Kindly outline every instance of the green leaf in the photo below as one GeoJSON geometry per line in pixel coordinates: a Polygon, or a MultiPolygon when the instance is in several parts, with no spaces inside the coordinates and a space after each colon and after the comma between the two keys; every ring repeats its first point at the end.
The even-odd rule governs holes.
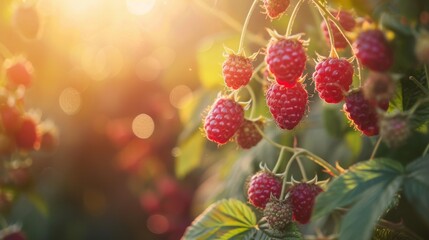
{"type": "Polygon", "coordinates": [[[196,131],[191,137],[181,143],[175,150],[174,154],[176,158],[175,171],[177,177],[182,178],[186,176],[190,172],[199,166],[202,154],[204,149],[205,139],[199,131],[196,131]]]}
{"type": "Polygon", "coordinates": [[[230,34],[226,35],[224,34],[217,37],[216,39],[212,38],[208,39],[202,44],[198,50],[197,59],[198,63],[199,75],[202,85],[206,88],[211,89],[223,89],[224,81],[222,75],[222,64],[225,60],[223,55],[225,46],[231,48],[235,48],[239,43],[239,34],[230,34]]]}
{"type": "Polygon", "coordinates": [[[365,197],[372,196],[368,193],[381,194],[383,191],[377,193],[372,190],[376,188],[377,189],[391,182],[403,173],[404,169],[402,165],[396,161],[384,158],[381,158],[359,163],[353,166],[344,174],[338,177],[328,185],[327,191],[320,194],[316,200],[313,218],[318,218],[327,215],[337,208],[346,206],[360,200],[365,197]]]}
{"type": "Polygon", "coordinates": [[[365,192],[362,197],[350,210],[344,217],[340,230],[340,239],[366,240],[370,238],[373,232],[375,224],[389,206],[390,202],[393,198],[401,186],[403,181],[403,175],[393,175],[389,174],[383,179],[384,181],[370,187],[368,191],[365,192]]]}
{"type": "Polygon", "coordinates": [[[207,239],[245,239],[246,234],[251,234],[256,225],[256,217],[252,210],[244,203],[238,200],[232,199],[226,200],[224,199],[213,204],[206,209],[201,215],[196,218],[190,227],[186,231],[183,237],[184,240],[207,239]]]}
{"type": "Polygon", "coordinates": [[[285,232],[279,232],[268,228],[267,224],[261,225],[256,230],[256,228],[251,231],[244,239],[245,240],[280,240],[284,239],[291,240],[302,240],[303,238],[301,233],[296,224],[297,223],[291,222],[287,227],[284,231],[285,232]]]}
{"type": "Polygon", "coordinates": [[[429,223],[429,159],[429,154],[412,162],[406,166],[406,175],[404,183],[404,193],[407,198],[413,205],[416,209],[416,212],[420,213],[423,218],[429,223]]]}

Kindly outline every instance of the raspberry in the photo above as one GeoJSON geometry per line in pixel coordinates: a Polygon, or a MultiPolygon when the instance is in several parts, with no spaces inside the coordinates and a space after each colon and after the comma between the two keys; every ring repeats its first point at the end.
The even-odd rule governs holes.
{"type": "Polygon", "coordinates": [[[40,141],[40,136],[38,128],[36,123],[32,118],[28,117],[24,117],[21,121],[20,126],[19,128],[15,134],[15,139],[17,147],[18,147],[25,150],[33,150],[37,148],[40,141]]]}
{"type": "Polygon", "coordinates": [[[19,124],[21,116],[21,114],[17,108],[6,105],[0,108],[0,112],[1,122],[6,132],[11,133],[15,132],[20,128],[19,124]]]}
{"type": "Polygon", "coordinates": [[[347,92],[348,91],[353,80],[353,67],[346,59],[342,58],[326,58],[317,64],[315,70],[313,74],[313,78],[315,82],[316,90],[318,91],[320,98],[324,99],[328,103],[337,103],[343,100],[344,96],[343,92],[347,92]]]}
{"type": "Polygon", "coordinates": [[[394,82],[388,74],[384,73],[375,72],[371,72],[366,80],[362,90],[365,98],[369,101],[373,103],[379,102],[383,100],[389,100],[393,96],[395,88],[394,82]]]}
{"type": "Polygon", "coordinates": [[[17,31],[24,37],[28,39],[32,39],[37,38],[40,31],[40,19],[39,14],[37,10],[33,4],[29,3],[22,3],[15,11],[13,17],[13,24],[17,31]]]}
{"type": "Polygon", "coordinates": [[[411,130],[409,126],[409,119],[407,115],[403,114],[395,114],[390,116],[384,116],[380,121],[380,135],[385,143],[390,147],[396,148],[404,144],[410,135],[411,134],[411,130]]]}
{"type": "Polygon", "coordinates": [[[246,85],[247,85],[251,78],[253,71],[252,63],[251,59],[240,55],[230,54],[227,58],[223,64],[223,74],[226,85],[230,88],[234,89],[234,90],[246,85]]]}
{"type": "Polygon", "coordinates": [[[374,71],[378,71],[382,72],[388,70],[392,66],[393,62],[393,54],[384,35],[382,31],[378,30],[366,30],[368,31],[361,32],[353,45],[356,51],[357,58],[361,61],[362,65],[374,71]]]}
{"type": "Polygon", "coordinates": [[[285,38],[280,39],[272,38],[268,46],[267,50],[267,54],[265,60],[269,68],[270,72],[274,75],[276,80],[278,84],[283,85],[289,87],[293,87],[303,73],[305,66],[306,60],[306,56],[303,44],[299,39],[283,39],[285,38]]]}
{"type": "Polygon", "coordinates": [[[252,176],[248,184],[248,188],[247,193],[249,202],[254,206],[258,208],[264,209],[271,197],[271,195],[279,199],[281,193],[282,185],[280,179],[273,174],[267,171],[260,171],[252,176]]]}
{"type": "Polygon", "coordinates": [[[260,120],[255,121],[251,121],[246,119],[241,126],[237,132],[236,137],[236,141],[239,146],[244,149],[249,149],[258,144],[262,138],[262,136],[258,131],[255,126],[255,124],[261,129],[263,129],[263,122],[260,120]]]}
{"type": "Polygon", "coordinates": [[[377,135],[379,131],[378,122],[377,107],[382,110],[387,110],[388,106],[388,101],[382,101],[378,103],[378,106],[373,104],[364,98],[361,88],[359,90],[351,92],[346,98],[344,103],[343,108],[349,120],[354,124],[356,128],[364,134],[368,136],[372,136],[377,135]]]}
{"type": "Polygon", "coordinates": [[[31,85],[33,76],[33,67],[31,63],[25,59],[23,58],[13,60],[9,59],[4,62],[4,70],[5,68],[7,78],[10,84],[14,86],[22,85],[26,87],[28,87],[31,85]]]}
{"type": "Polygon", "coordinates": [[[292,219],[292,213],[293,215],[292,207],[288,200],[279,200],[273,197],[272,197],[266,205],[263,214],[271,229],[279,230],[280,231],[284,230],[291,221],[292,219]]]}
{"type": "Polygon", "coordinates": [[[318,185],[311,183],[299,183],[292,186],[289,190],[289,197],[293,210],[293,219],[301,224],[305,224],[309,222],[311,215],[316,196],[323,191],[318,185]]]}
{"type": "MultiPolygon", "coordinates": [[[[356,22],[352,14],[346,11],[333,11],[332,13],[336,18],[339,22],[342,27],[345,31],[351,31],[355,28],[356,22]]],[[[343,49],[347,46],[347,42],[346,40],[339,30],[332,21],[329,21],[330,26],[333,34],[335,48],[339,49],[343,49]]],[[[329,34],[326,22],[323,21],[321,25],[322,30],[326,39],[328,43],[330,43],[329,38],[329,34]]]]}
{"type": "Polygon", "coordinates": [[[208,139],[219,144],[223,144],[227,142],[237,131],[243,122],[244,120],[244,111],[241,105],[231,99],[227,98],[219,98],[213,105],[205,119],[204,126],[205,132],[208,139]]]}
{"type": "Polygon", "coordinates": [[[266,94],[266,99],[269,109],[277,124],[280,128],[285,129],[291,130],[299,123],[303,116],[307,108],[308,94],[301,83],[299,82],[292,88],[287,88],[284,86],[276,84],[275,83],[270,86],[266,94]]]}
{"type": "Polygon", "coordinates": [[[263,0],[264,6],[265,10],[266,8],[266,13],[271,19],[275,19],[281,16],[287,9],[290,3],[290,0],[263,0]]]}

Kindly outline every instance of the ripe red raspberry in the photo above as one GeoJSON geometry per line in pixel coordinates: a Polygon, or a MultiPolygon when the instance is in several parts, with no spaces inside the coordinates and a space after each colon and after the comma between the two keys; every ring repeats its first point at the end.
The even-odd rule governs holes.
{"type": "Polygon", "coordinates": [[[312,211],[314,204],[316,196],[323,191],[319,186],[313,183],[299,183],[292,186],[289,190],[289,199],[291,203],[293,210],[293,219],[298,222],[302,224],[308,223],[311,217],[312,211]]]}
{"type": "Polygon", "coordinates": [[[289,201],[287,200],[279,200],[276,198],[272,197],[266,205],[263,214],[271,229],[277,230],[279,231],[283,231],[292,220],[292,216],[293,212],[292,207],[289,201]]]}
{"type": "Polygon", "coordinates": [[[228,87],[233,89],[237,89],[243,86],[247,85],[251,78],[253,71],[252,60],[243,56],[233,54],[229,54],[227,58],[223,64],[223,74],[225,82],[228,87]]]}
{"type": "Polygon", "coordinates": [[[208,114],[205,119],[204,126],[205,132],[208,139],[219,144],[223,144],[227,142],[237,131],[243,122],[244,120],[244,111],[241,105],[231,99],[227,98],[219,98],[212,106],[208,114]]]}
{"type": "Polygon", "coordinates": [[[31,85],[33,78],[33,68],[32,63],[23,58],[18,58],[13,60],[9,59],[4,62],[4,70],[5,68],[7,78],[10,84],[13,86],[24,85],[22,86],[28,87],[31,85]]]}
{"type": "Polygon", "coordinates": [[[344,103],[343,108],[349,120],[353,123],[356,128],[364,134],[368,136],[372,136],[377,135],[379,131],[378,120],[377,107],[382,110],[387,110],[388,106],[388,101],[382,101],[376,106],[364,98],[361,88],[359,90],[351,92],[346,98],[344,103]]]}
{"type": "Polygon", "coordinates": [[[275,19],[281,16],[287,9],[290,3],[290,0],[263,0],[264,6],[265,10],[266,8],[266,13],[271,19],[275,19]]]}
{"type": "Polygon", "coordinates": [[[239,146],[244,149],[249,149],[258,144],[262,138],[262,136],[258,131],[255,126],[255,123],[262,131],[263,127],[263,122],[260,120],[255,121],[251,121],[246,119],[241,126],[237,132],[236,137],[236,141],[239,146]]]}
{"type": "Polygon", "coordinates": [[[19,129],[15,132],[15,139],[17,147],[18,147],[25,150],[33,150],[37,148],[40,141],[40,134],[36,123],[35,120],[29,117],[25,117],[21,120],[19,129]]]}
{"type": "Polygon", "coordinates": [[[13,19],[13,25],[15,28],[24,38],[31,39],[37,38],[40,31],[41,26],[39,14],[34,4],[30,3],[24,3],[19,5],[14,12],[13,19]]]}
{"type": "Polygon", "coordinates": [[[395,148],[399,147],[405,143],[408,138],[411,134],[411,130],[409,124],[409,118],[407,115],[398,113],[400,114],[396,114],[388,116],[383,116],[380,121],[380,135],[385,143],[390,147],[395,148]]]}
{"type": "Polygon", "coordinates": [[[318,92],[320,97],[328,103],[337,103],[344,99],[344,92],[348,91],[353,80],[353,66],[346,59],[342,58],[326,58],[317,64],[315,70],[313,74],[313,78],[315,82],[316,89],[318,92]]]}
{"type": "Polygon", "coordinates": [[[274,83],[268,88],[266,95],[266,99],[269,109],[277,124],[281,128],[290,130],[294,128],[301,120],[307,108],[308,94],[301,83],[299,82],[292,88],[288,88],[284,86],[274,83]]]}
{"type": "Polygon", "coordinates": [[[17,131],[20,126],[19,124],[20,122],[21,114],[17,108],[10,106],[6,105],[1,107],[0,108],[0,112],[1,122],[3,126],[5,131],[9,133],[13,133],[17,131]]]}
{"type": "Polygon", "coordinates": [[[370,69],[370,70],[383,72],[388,70],[392,66],[393,62],[393,54],[384,35],[382,31],[378,30],[366,30],[368,31],[361,32],[353,45],[356,51],[357,58],[361,61],[362,65],[370,69]]]}
{"type": "Polygon", "coordinates": [[[280,39],[272,38],[268,46],[265,60],[269,68],[270,72],[274,75],[276,80],[278,84],[283,85],[287,87],[293,87],[303,73],[305,66],[306,60],[306,56],[303,44],[299,39],[294,39],[292,38],[288,39],[282,38],[280,39]]]}
{"type": "Polygon", "coordinates": [[[262,170],[258,172],[252,176],[248,184],[248,188],[247,193],[249,202],[254,206],[258,208],[264,209],[271,197],[271,195],[279,199],[281,193],[282,183],[280,179],[273,174],[267,171],[262,170]]]}
{"type": "MultiPolygon", "coordinates": [[[[345,31],[351,31],[355,28],[356,22],[353,16],[350,12],[344,11],[333,11],[332,13],[336,18],[339,22],[339,23],[345,31]]],[[[339,30],[332,21],[329,21],[330,25],[334,38],[334,42],[335,48],[339,49],[343,49],[348,46],[347,45],[347,41],[346,40],[339,30]]],[[[329,34],[327,26],[325,21],[323,21],[321,25],[322,30],[324,34],[325,38],[328,43],[330,43],[329,38],[329,34]]]]}

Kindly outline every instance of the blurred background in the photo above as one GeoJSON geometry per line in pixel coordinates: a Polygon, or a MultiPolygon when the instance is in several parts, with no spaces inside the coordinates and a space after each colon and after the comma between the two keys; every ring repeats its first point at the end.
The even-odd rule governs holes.
{"type": "MultiPolygon", "coordinates": [[[[200,130],[202,112],[213,102],[218,92],[224,90],[221,68],[225,46],[237,50],[241,28],[252,1],[199,0],[0,0],[0,52],[8,51],[14,56],[23,55],[34,66],[34,82],[26,92],[26,108],[40,110],[43,119],[51,119],[59,129],[58,147],[52,153],[34,154],[31,185],[15,202],[4,218],[8,224],[20,223],[29,240],[158,239],[180,239],[187,226],[210,202],[223,197],[235,197],[245,201],[244,183],[247,177],[257,169],[262,160],[271,165],[277,157],[276,149],[263,142],[252,151],[237,151],[235,144],[228,144],[220,149],[214,143],[207,143],[200,130]],[[16,11],[22,7],[27,11],[16,11]]],[[[341,106],[326,107],[313,98],[311,115],[298,131],[300,145],[334,162],[338,160],[346,167],[369,156],[372,149],[373,139],[364,138],[350,128],[344,116],[338,112],[341,106]]],[[[278,21],[267,20],[260,7],[251,19],[246,46],[249,55],[264,46],[269,38],[265,28],[272,27],[284,31],[290,14],[278,21]]],[[[323,38],[319,29],[321,18],[305,7],[295,24],[294,32],[306,32],[309,38],[323,38]]],[[[371,0],[364,1],[337,1],[349,8],[354,7],[358,13],[372,12],[379,1],[371,0]]],[[[309,58],[316,58],[315,49],[319,54],[328,55],[329,49],[324,41],[314,41],[309,48],[309,58]]],[[[267,130],[268,135],[292,146],[293,134],[282,134],[272,125],[267,130]]],[[[269,116],[263,100],[263,94],[258,94],[257,114],[269,116]]],[[[410,9],[410,16],[418,16],[419,6],[402,2],[398,9],[410,9]]],[[[312,176],[316,171],[313,166],[306,166],[312,176]]],[[[264,59],[262,54],[256,58],[255,66],[264,59]]],[[[309,92],[313,93],[314,85],[308,84],[309,92]]],[[[308,69],[312,68],[313,61],[308,61],[308,69]]],[[[415,1],[425,6],[424,1],[415,1]]]]}

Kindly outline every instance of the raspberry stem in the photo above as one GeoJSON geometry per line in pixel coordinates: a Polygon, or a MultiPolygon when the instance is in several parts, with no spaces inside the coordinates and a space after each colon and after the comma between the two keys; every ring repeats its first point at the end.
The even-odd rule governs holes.
{"type": "Polygon", "coordinates": [[[426,155],[428,153],[429,149],[429,143],[424,150],[422,156],[422,157],[426,155]]]}
{"type": "Polygon", "coordinates": [[[293,161],[297,158],[299,154],[303,153],[303,151],[296,151],[289,160],[286,166],[285,170],[283,174],[283,182],[282,189],[280,197],[280,199],[284,199],[286,191],[286,185],[288,177],[287,176],[288,174],[293,161]]]}
{"type": "Polygon", "coordinates": [[[382,140],[382,137],[379,137],[375,145],[370,158],[369,160],[375,159],[374,158],[376,153],[382,140]]]}
{"type": "MultiPolygon", "coordinates": [[[[221,20],[222,21],[233,29],[239,32],[243,29],[240,23],[224,12],[222,11],[217,10],[209,6],[208,4],[201,0],[194,0],[195,4],[200,8],[221,20]]],[[[262,37],[252,33],[248,32],[247,31],[247,36],[248,40],[254,43],[260,44],[262,46],[266,45],[266,40],[262,37]]]]}
{"type": "Polygon", "coordinates": [[[339,58],[339,56],[336,50],[334,40],[333,32],[329,21],[326,15],[327,15],[326,12],[323,11],[319,5],[316,5],[326,25],[328,32],[330,43],[330,52],[329,57],[334,58],[339,58]]]}
{"type": "Polygon", "coordinates": [[[285,35],[286,37],[290,35],[291,35],[292,30],[295,19],[297,15],[298,11],[300,7],[303,2],[303,0],[299,0],[296,4],[290,17],[289,20],[286,31],[285,35]]]}
{"type": "Polygon", "coordinates": [[[256,97],[252,88],[248,85],[246,85],[246,89],[247,89],[251,98],[251,110],[249,118],[252,119],[253,119],[256,106],[255,104],[256,102],[256,97]]]}
{"type": "Polygon", "coordinates": [[[303,180],[306,181],[308,180],[305,170],[305,169],[302,162],[300,156],[299,158],[298,156],[296,160],[302,176],[303,180]]]}
{"type": "Polygon", "coordinates": [[[242,29],[239,46],[238,51],[239,55],[243,49],[244,41],[250,19],[259,0],[254,0],[249,10],[244,23],[242,29]]]}
{"type": "Polygon", "coordinates": [[[276,173],[274,174],[278,173],[278,171],[283,162],[282,160],[284,159],[285,149],[283,146],[280,151],[279,156],[276,163],[275,167],[273,169],[273,173],[276,173]]]}

